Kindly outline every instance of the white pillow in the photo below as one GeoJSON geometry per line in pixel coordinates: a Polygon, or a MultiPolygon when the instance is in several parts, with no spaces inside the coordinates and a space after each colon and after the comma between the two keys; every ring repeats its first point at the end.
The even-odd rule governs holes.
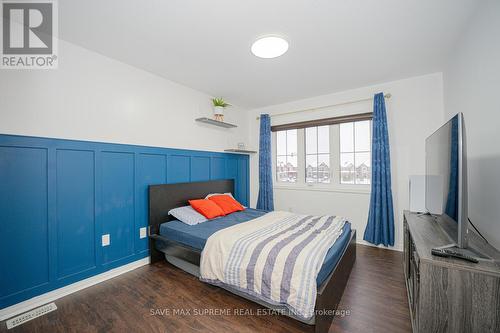
{"type": "Polygon", "coordinates": [[[168,214],[173,216],[180,221],[186,224],[191,225],[195,225],[209,220],[203,216],[203,215],[199,213],[190,206],[182,206],[184,207],[180,207],[170,210],[168,214]]]}
{"type": "Polygon", "coordinates": [[[212,196],[219,195],[228,195],[235,200],[236,200],[232,194],[233,193],[229,193],[229,192],[227,193],[211,193],[206,196],[205,199],[207,199],[212,196]]]}
{"type": "MultiPolygon", "coordinates": [[[[211,193],[206,196],[205,199],[207,199],[212,196],[219,195],[228,195],[233,199],[236,201],[237,201],[232,194],[233,193],[228,192],[226,193],[211,193]]],[[[242,205],[246,210],[247,207],[242,205]]]]}

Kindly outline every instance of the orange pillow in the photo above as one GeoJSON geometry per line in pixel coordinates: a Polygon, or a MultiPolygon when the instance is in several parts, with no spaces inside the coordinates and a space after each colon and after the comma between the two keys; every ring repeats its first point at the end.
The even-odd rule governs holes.
{"type": "Polygon", "coordinates": [[[225,215],[224,211],[216,204],[213,202],[207,199],[198,199],[196,200],[189,200],[189,205],[190,203],[191,207],[204,216],[208,219],[211,219],[216,217],[223,216],[225,215]]]}
{"type": "Polygon", "coordinates": [[[235,199],[228,195],[213,195],[207,199],[217,204],[222,210],[225,214],[225,215],[238,211],[243,211],[244,207],[237,201],[235,199]]]}

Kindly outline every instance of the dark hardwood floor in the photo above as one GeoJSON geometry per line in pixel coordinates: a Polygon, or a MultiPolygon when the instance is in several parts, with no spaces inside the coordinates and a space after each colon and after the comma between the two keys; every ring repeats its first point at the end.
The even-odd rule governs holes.
{"type": "MultiPolygon", "coordinates": [[[[263,307],[218,288],[202,283],[196,278],[162,261],[162,263],[143,267],[110,280],[57,300],[58,310],[8,331],[4,321],[0,325],[0,332],[195,332],[314,332],[312,327],[281,315],[256,315],[263,307]],[[231,315],[224,314],[230,311],[231,315]]],[[[339,308],[350,312],[348,316],[337,316],[329,332],[411,332],[411,327],[403,274],[402,253],[388,250],[357,245],[357,259],[339,308]]]]}

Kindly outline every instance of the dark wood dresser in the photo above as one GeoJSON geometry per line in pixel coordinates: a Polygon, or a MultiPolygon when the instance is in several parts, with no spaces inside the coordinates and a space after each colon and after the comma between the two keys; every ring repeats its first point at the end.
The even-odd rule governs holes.
{"type": "Polygon", "coordinates": [[[446,230],[452,235],[456,227],[441,219],[430,216],[416,214],[404,211],[404,267],[413,332],[425,333],[432,332],[478,332],[482,333],[491,332],[500,332],[500,254],[474,232],[469,231],[469,246],[477,252],[486,254],[490,259],[484,259],[476,264],[457,259],[432,256],[431,249],[437,247],[453,243],[446,230]]]}

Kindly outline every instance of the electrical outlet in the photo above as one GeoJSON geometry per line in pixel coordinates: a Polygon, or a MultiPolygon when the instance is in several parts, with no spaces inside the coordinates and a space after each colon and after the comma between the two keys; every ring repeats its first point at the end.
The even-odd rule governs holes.
{"type": "Polygon", "coordinates": [[[147,236],[147,228],[145,227],[141,227],[139,231],[140,231],[140,239],[146,238],[147,236]]]}
{"type": "Polygon", "coordinates": [[[106,246],[110,245],[110,234],[105,234],[103,235],[102,236],[102,245],[103,247],[106,246]]]}

